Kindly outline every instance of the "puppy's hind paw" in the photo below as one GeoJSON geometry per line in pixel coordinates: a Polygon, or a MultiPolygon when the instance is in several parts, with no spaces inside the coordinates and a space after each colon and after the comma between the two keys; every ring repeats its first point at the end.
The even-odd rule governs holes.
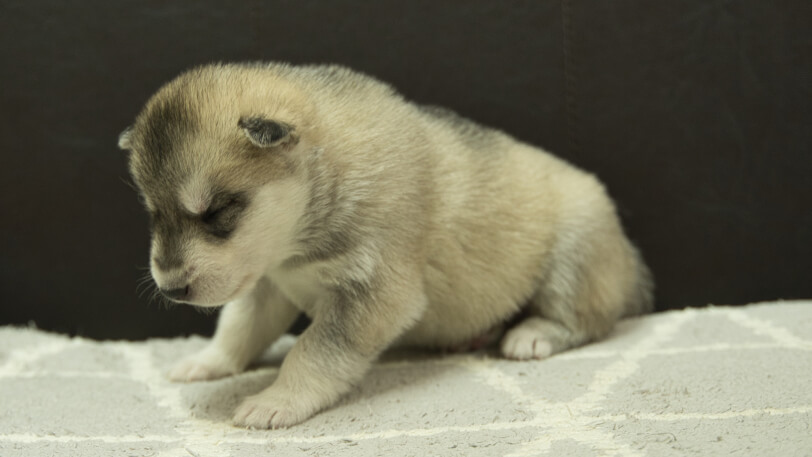
{"type": "Polygon", "coordinates": [[[549,357],[553,352],[552,344],[539,332],[528,328],[519,327],[511,330],[504,337],[501,343],[501,352],[504,357],[516,360],[541,359],[549,357]]]}

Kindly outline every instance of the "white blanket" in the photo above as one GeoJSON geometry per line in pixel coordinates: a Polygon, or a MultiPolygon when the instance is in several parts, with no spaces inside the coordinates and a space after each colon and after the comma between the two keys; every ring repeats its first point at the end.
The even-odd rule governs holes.
{"type": "Polygon", "coordinates": [[[666,456],[675,455],[812,456],[812,302],[778,302],[737,307],[713,307],[661,313],[622,322],[609,339],[541,361],[515,363],[483,353],[448,355],[415,354],[386,356],[344,402],[291,429],[272,431],[249,431],[230,426],[230,413],[243,397],[257,392],[274,380],[279,361],[294,339],[288,336],[272,348],[258,366],[237,377],[193,384],[171,384],[162,376],[174,361],[206,344],[200,337],[142,342],[100,342],[46,333],[33,329],[0,327],[0,456],[179,456],[222,457],[300,455],[339,456],[543,456],[547,455],[666,456]]]}

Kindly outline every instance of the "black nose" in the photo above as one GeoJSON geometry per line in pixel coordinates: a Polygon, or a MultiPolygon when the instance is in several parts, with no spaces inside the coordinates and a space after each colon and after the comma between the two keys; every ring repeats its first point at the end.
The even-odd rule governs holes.
{"type": "Polygon", "coordinates": [[[185,298],[189,295],[189,285],[180,288],[170,289],[160,289],[161,293],[168,298],[174,300],[181,300],[185,298]]]}

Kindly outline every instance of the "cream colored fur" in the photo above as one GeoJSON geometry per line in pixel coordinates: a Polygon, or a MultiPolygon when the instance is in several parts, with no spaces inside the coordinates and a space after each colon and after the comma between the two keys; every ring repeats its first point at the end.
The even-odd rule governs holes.
{"type": "Polygon", "coordinates": [[[228,300],[208,349],[181,362],[169,376],[180,381],[210,379],[239,372],[289,327],[301,311],[313,319],[285,360],[278,379],[267,390],[245,400],[233,417],[237,425],[274,428],[292,425],[331,405],[363,377],[370,364],[386,348],[397,345],[443,348],[461,347],[489,332],[501,337],[501,353],[514,359],[537,359],[604,337],[621,316],[645,312],[651,308],[651,281],[642,260],[623,232],[614,208],[602,185],[592,176],[539,149],[436,108],[419,107],[404,100],[388,86],[366,76],[338,67],[267,65],[209,65],[184,74],[158,92],[119,143],[131,152],[131,170],[151,211],[174,213],[176,230],[185,230],[181,248],[163,238],[168,229],[156,228],[153,238],[153,275],[159,287],[187,283],[193,292],[185,302],[212,307],[228,300]],[[252,197],[232,236],[221,243],[199,235],[196,219],[212,200],[216,187],[243,192],[252,197]],[[292,128],[288,136],[268,144],[237,124],[245,116],[257,116],[292,128]],[[195,128],[156,132],[155,118],[166,104],[188,110],[195,128]],[[166,272],[154,261],[175,248],[183,263],[166,272]],[[162,140],[172,158],[160,168],[149,165],[158,154],[149,150],[162,140]],[[168,166],[172,179],[163,176],[168,166]]]}

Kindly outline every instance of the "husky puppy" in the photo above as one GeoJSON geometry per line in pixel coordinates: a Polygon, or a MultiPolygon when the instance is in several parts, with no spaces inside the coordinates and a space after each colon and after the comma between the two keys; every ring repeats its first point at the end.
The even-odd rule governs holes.
{"type": "Polygon", "coordinates": [[[619,318],[650,311],[652,283],[643,261],[623,232],[611,200],[597,179],[564,161],[496,130],[478,125],[447,110],[409,103],[385,83],[342,67],[271,64],[217,64],[189,70],[160,89],[119,139],[120,147],[130,151],[130,170],[152,220],[151,272],[160,291],[174,301],[208,307],[224,305],[211,345],[175,366],[169,378],[180,381],[206,380],[239,373],[290,327],[302,311],[313,320],[286,357],[275,382],[259,394],[246,398],[235,412],[234,424],[260,428],[286,427],[301,422],[334,403],[360,381],[380,352],[395,345],[441,348],[463,347],[488,334],[499,334],[501,354],[514,360],[539,359],[604,337],[619,318]]]}

